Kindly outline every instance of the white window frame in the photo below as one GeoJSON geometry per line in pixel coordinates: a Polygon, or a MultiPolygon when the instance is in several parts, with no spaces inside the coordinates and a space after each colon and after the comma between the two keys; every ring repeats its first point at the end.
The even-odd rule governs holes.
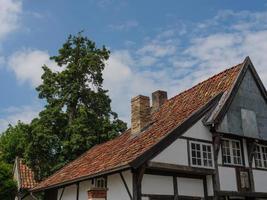
{"type": "Polygon", "coordinates": [[[190,158],[190,165],[194,167],[204,168],[213,169],[214,169],[214,163],[213,148],[212,144],[203,142],[196,141],[190,140],[192,141],[189,141],[190,158]],[[192,147],[192,143],[194,144],[198,144],[200,145],[200,149],[201,157],[200,156],[201,161],[201,165],[195,164],[193,164],[192,147]],[[209,146],[211,149],[211,156],[212,166],[204,166],[203,148],[204,145],[207,146],[209,146]]]}
{"type": "Polygon", "coordinates": [[[224,165],[243,166],[243,154],[242,145],[240,140],[225,138],[223,138],[222,141],[221,150],[222,160],[224,165]],[[240,164],[236,163],[234,163],[234,156],[235,158],[233,151],[234,150],[233,147],[233,142],[235,142],[239,143],[240,151],[240,164]],[[224,157],[223,151],[224,145],[223,147],[224,141],[228,141],[229,142],[230,158],[230,163],[225,161],[223,157],[224,157]]]}
{"type": "Polygon", "coordinates": [[[260,150],[259,153],[256,148],[255,150],[255,154],[254,159],[256,168],[265,169],[267,169],[267,155],[267,151],[264,153],[262,148],[266,148],[267,150],[267,146],[266,145],[258,144],[255,146],[260,148],[258,149],[260,150]],[[255,157],[257,153],[261,154],[260,155],[260,158],[257,158],[255,157]],[[260,162],[261,166],[257,165],[257,162],[260,162]],[[265,154],[266,154],[265,156],[264,155],[265,154]],[[263,158],[265,157],[265,159],[263,158]],[[257,160],[259,161],[256,161],[257,160]]]}
{"type": "Polygon", "coordinates": [[[101,188],[99,189],[106,188],[106,179],[103,177],[99,177],[101,178],[96,178],[95,181],[95,185],[94,183],[95,187],[96,188],[101,188]],[[99,186],[98,183],[100,182],[102,186],[99,186]]]}

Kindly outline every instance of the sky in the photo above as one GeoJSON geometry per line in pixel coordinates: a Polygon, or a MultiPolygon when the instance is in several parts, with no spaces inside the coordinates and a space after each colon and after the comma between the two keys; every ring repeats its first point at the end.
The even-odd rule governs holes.
{"type": "Polygon", "coordinates": [[[152,92],[159,89],[167,91],[169,98],[220,71],[242,62],[246,56],[250,57],[265,85],[267,84],[267,45],[267,0],[246,1],[242,0],[152,0],[81,0],[77,1],[65,0],[47,0],[43,1],[25,0],[0,0],[0,132],[5,130],[9,124],[16,124],[18,120],[28,123],[35,117],[44,106],[44,102],[38,99],[38,94],[35,89],[41,82],[42,65],[46,64],[53,69],[58,69],[57,65],[49,59],[52,55],[57,55],[57,51],[66,40],[69,34],[76,34],[81,31],[99,46],[105,45],[112,52],[103,73],[104,79],[104,87],[109,90],[113,110],[119,114],[119,118],[127,122],[130,122],[130,99],[134,96],[141,94],[151,96],[152,92]]]}

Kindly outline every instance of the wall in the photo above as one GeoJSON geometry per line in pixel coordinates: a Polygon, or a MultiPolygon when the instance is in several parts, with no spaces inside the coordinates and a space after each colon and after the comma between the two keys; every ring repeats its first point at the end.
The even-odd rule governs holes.
{"type": "MultiPolygon", "coordinates": [[[[179,138],[176,140],[159,154],[154,158],[150,161],[172,164],[183,165],[188,166],[188,161],[187,144],[187,140],[185,139],[179,138]]],[[[204,126],[201,119],[182,135],[185,137],[190,138],[194,138],[203,140],[208,141],[212,141],[212,135],[208,128],[204,126]]]]}
{"type": "MultiPolygon", "coordinates": [[[[88,200],[87,192],[92,186],[92,182],[90,180],[86,180],[88,181],[81,182],[79,186],[79,200],[88,200]]],[[[75,184],[73,185],[71,185],[65,188],[62,198],[62,200],[71,200],[76,199],[77,191],[77,185],[75,184]]],[[[60,197],[62,192],[62,188],[58,190],[58,197],[57,199],[59,200],[60,197]]]]}
{"type": "Polygon", "coordinates": [[[174,194],[173,185],[173,177],[169,176],[165,176],[151,175],[145,174],[142,181],[142,193],[145,194],[153,194],[168,195],[172,195],[174,194]]]}
{"type": "Polygon", "coordinates": [[[188,161],[187,146],[187,140],[183,139],[178,139],[175,141],[169,146],[165,149],[158,155],[153,159],[152,160],[152,161],[157,162],[173,164],[182,165],[188,165],[188,161]]]}
{"type": "Polygon", "coordinates": [[[207,188],[208,196],[213,196],[214,195],[213,184],[212,175],[208,175],[207,177],[206,175],[207,184],[207,188]]]}
{"type": "Polygon", "coordinates": [[[204,197],[204,193],[203,180],[201,179],[183,178],[179,177],[177,178],[178,184],[178,191],[179,195],[186,196],[203,197],[204,197]]]}
{"type": "Polygon", "coordinates": [[[225,167],[219,166],[218,168],[219,174],[220,186],[222,191],[237,191],[237,187],[236,172],[234,167],[225,167]]]}
{"type": "Polygon", "coordinates": [[[255,191],[258,192],[266,192],[267,190],[267,183],[266,185],[267,177],[267,171],[261,170],[255,170],[254,168],[253,173],[255,187],[255,191]]]}
{"type": "Polygon", "coordinates": [[[203,125],[202,120],[202,119],[200,120],[196,123],[188,130],[183,134],[183,136],[191,138],[201,139],[203,140],[212,141],[212,135],[208,128],[207,127],[203,125]]]}
{"type": "MultiPolygon", "coordinates": [[[[108,187],[107,195],[107,199],[110,200],[130,200],[130,198],[125,187],[121,178],[119,174],[115,174],[107,177],[107,189],[108,187]]],[[[130,191],[130,192],[132,196],[132,173],[129,171],[127,171],[122,173],[126,182],[130,191]]]]}

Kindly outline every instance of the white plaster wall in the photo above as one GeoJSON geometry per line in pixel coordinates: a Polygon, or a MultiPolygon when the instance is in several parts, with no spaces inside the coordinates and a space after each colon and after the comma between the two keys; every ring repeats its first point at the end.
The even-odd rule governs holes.
{"type": "Polygon", "coordinates": [[[267,186],[266,182],[267,178],[267,171],[259,170],[253,170],[253,174],[255,187],[255,191],[258,192],[266,192],[267,190],[267,186]]]}
{"type": "Polygon", "coordinates": [[[142,181],[142,193],[145,194],[155,194],[168,195],[172,195],[174,194],[173,185],[173,177],[168,176],[164,176],[152,175],[145,174],[142,181]]]}
{"type": "MultiPolygon", "coordinates": [[[[76,198],[76,196],[77,186],[75,185],[71,185],[67,187],[66,187],[63,194],[62,199],[63,200],[72,200],[76,198]]],[[[58,198],[59,200],[62,190],[63,189],[59,189],[58,192],[58,198]]]]}
{"type": "Polygon", "coordinates": [[[188,161],[187,146],[187,141],[184,139],[178,139],[175,141],[154,158],[153,157],[152,161],[157,162],[173,164],[182,165],[188,165],[188,161]]]}
{"type": "MultiPolygon", "coordinates": [[[[87,192],[92,186],[92,182],[89,180],[88,180],[80,183],[79,188],[79,200],[88,200],[87,192]]],[[[69,186],[65,188],[62,198],[62,200],[71,200],[76,199],[76,196],[77,188],[76,184],[69,186]]],[[[59,189],[58,191],[58,195],[57,199],[59,200],[60,196],[62,192],[62,189],[59,189]]]]}
{"type": "MultiPolygon", "coordinates": [[[[124,185],[119,174],[115,174],[107,177],[107,189],[108,187],[107,196],[107,200],[130,200],[130,198],[124,185]]],[[[122,173],[126,182],[131,193],[132,195],[132,173],[129,171],[127,171],[122,173]]]]}
{"type": "MultiPolygon", "coordinates": [[[[176,140],[159,154],[154,158],[153,157],[152,161],[157,162],[172,164],[183,165],[188,166],[188,161],[187,146],[187,142],[185,139],[179,138],[176,140]]],[[[203,124],[201,119],[196,123],[188,130],[182,135],[191,138],[195,138],[204,140],[208,141],[212,141],[212,135],[210,131],[203,124]]]]}
{"type": "Polygon", "coordinates": [[[207,188],[208,196],[213,196],[214,194],[213,186],[212,175],[208,175],[207,177],[206,175],[207,184],[207,188]]]}
{"type": "Polygon", "coordinates": [[[177,178],[178,184],[178,191],[179,195],[188,196],[200,197],[204,197],[204,191],[203,180],[201,179],[183,178],[179,177],[177,178]]]}
{"type": "Polygon", "coordinates": [[[223,167],[219,166],[218,168],[219,174],[220,186],[222,191],[237,191],[237,186],[236,173],[235,168],[227,167],[223,167]]]}
{"type": "Polygon", "coordinates": [[[205,140],[212,141],[212,134],[207,127],[203,125],[202,120],[202,119],[200,120],[196,123],[188,130],[182,135],[187,137],[201,139],[205,140]]]}

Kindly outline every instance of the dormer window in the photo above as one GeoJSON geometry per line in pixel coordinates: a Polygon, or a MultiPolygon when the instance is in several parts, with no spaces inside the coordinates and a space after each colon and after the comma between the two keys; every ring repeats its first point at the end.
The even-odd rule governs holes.
{"type": "Polygon", "coordinates": [[[241,147],[241,144],[239,140],[225,139],[223,139],[222,144],[222,151],[223,163],[229,165],[242,165],[241,147]]]}

